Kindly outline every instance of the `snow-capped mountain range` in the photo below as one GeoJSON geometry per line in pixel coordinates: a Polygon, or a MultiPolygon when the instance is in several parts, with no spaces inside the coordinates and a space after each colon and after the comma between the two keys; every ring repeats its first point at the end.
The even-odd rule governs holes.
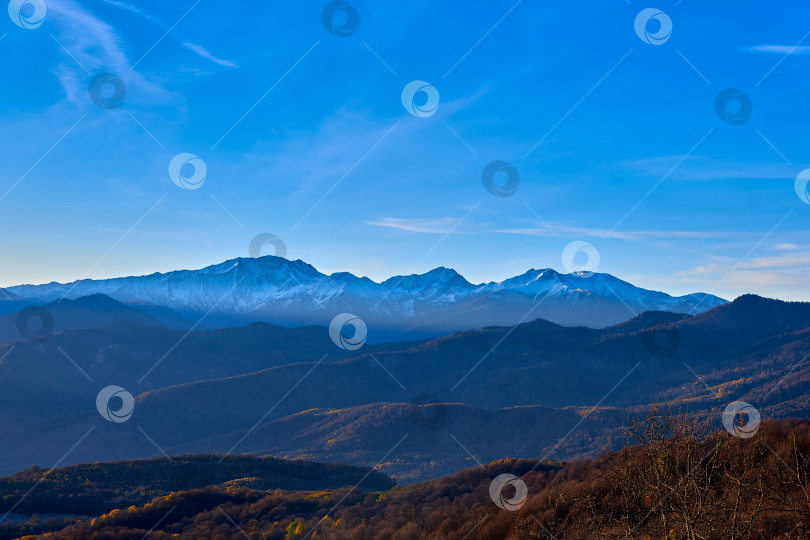
{"type": "Polygon", "coordinates": [[[35,303],[46,303],[65,298],[72,299],[100,293],[125,303],[149,304],[173,310],[192,321],[205,317],[202,327],[222,326],[262,320],[288,326],[311,324],[328,324],[337,313],[349,312],[363,318],[369,327],[370,340],[375,328],[388,339],[394,334],[427,335],[493,325],[511,325],[523,321],[542,318],[561,324],[603,327],[626,320],[644,311],[665,311],[697,314],[727,302],[723,299],[703,293],[674,297],[662,292],[642,289],[608,274],[561,274],[551,269],[528,271],[521,275],[499,282],[472,284],[454,270],[440,267],[423,274],[392,277],[380,283],[345,272],[325,275],[303,261],[267,256],[256,258],[238,258],[197,270],[185,270],[131,277],[8,287],[6,291],[35,303]]]}

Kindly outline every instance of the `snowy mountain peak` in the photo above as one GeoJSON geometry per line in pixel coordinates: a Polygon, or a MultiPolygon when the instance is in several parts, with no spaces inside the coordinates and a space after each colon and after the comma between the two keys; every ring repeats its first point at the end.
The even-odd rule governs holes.
{"type": "Polygon", "coordinates": [[[533,269],[500,282],[473,285],[452,268],[438,267],[426,273],[392,277],[380,283],[346,272],[325,275],[304,261],[265,256],[258,258],[237,258],[200,269],[100,280],[84,280],[70,284],[23,285],[7,288],[10,295],[18,295],[33,304],[102,293],[122,302],[139,302],[170,309],[189,319],[203,315],[208,321],[217,320],[223,325],[253,321],[264,321],[287,325],[308,324],[328,324],[337,313],[346,312],[362,317],[371,325],[392,329],[428,328],[427,334],[497,324],[514,324],[530,313],[536,318],[544,318],[556,323],[602,326],[624,321],[644,311],[702,312],[727,302],[714,296],[698,293],[677,298],[661,292],[645,290],[607,274],[561,274],[552,269],[533,269]]]}
{"type": "Polygon", "coordinates": [[[414,274],[406,276],[394,276],[382,282],[382,286],[392,289],[413,290],[433,287],[458,288],[470,288],[474,286],[454,270],[444,267],[438,267],[423,274],[414,274]]]}

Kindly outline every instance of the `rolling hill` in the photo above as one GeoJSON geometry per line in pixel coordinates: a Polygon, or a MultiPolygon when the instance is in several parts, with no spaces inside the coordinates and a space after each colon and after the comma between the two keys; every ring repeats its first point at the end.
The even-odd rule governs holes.
{"type": "MultiPolygon", "coordinates": [[[[685,416],[658,411],[641,418],[642,431],[633,431],[633,422],[626,423],[629,447],[594,458],[566,463],[508,458],[480,464],[448,476],[395,488],[385,476],[367,470],[364,482],[351,483],[364,471],[347,467],[230,457],[218,469],[215,456],[180,457],[175,460],[83,465],[55,470],[26,503],[32,507],[78,512],[31,518],[24,516],[0,523],[0,538],[62,539],[104,538],[115,539],[201,538],[290,540],[315,537],[339,540],[410,540],[427,539],[478,540],[522,538],[689,538],[805,538],[810,533],[806,483],[810,469],[810,424],[806,421],[764,421],[754,439],[740,439],[685,416]],[[652,426],[672,426],[665,435],[653,435],[652,426]],[[312,492],[313,483],[327,486],[312,492]],[[314,478],[320,472],[326,472],[327,479],[314,478]]],[[[0,480],[3,491],[16,490],[10,500],[18,499],[23,489],[44,476],[42,471],[32,471],[0,480]]]]}
{"type": "Polygon", "coordinates": [[[501,456],[567,458],[585,456],[622,443],[616,432],[623,416],[659,400],[715,416],[731,401],[744,400],[754,404],[766,418],[809,415],[810,363],[810,305],[747,296],[694,317],[653,311],[606,329],[561,326],[541,319],[511,327],[490,327],[420,342],[367,345],[353,353],[334,346],[325,327],[289,329],[258,323],[246,327],[187,333],[157,326],[123,322],[106,328],[66,330],[45,341],[7,346],[0,354],[9,353],[0,365],[0,398],[4,409],[1,470],[11,473],[32,465],[50,466],[80,439],[65,463],[159,456],[163,453],[247,452],[371,466],[387,455],[383,470],[404,482],[445,475],[479,460],[501,456]],[[106,385],[119,385],[134,395],[134,413],[126,423],[109,423],[96,412],[95,396],[106,385]],[[421,403],[428,412],[443,410],[438,427],[412,420],[411,411],[421,403]],[[84,370],[84,376],[62,351],[84,370]]]}

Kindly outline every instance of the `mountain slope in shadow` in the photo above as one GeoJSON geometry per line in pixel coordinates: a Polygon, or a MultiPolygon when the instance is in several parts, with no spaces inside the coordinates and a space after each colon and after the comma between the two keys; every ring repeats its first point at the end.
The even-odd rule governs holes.
{"type": "Polygon", "coordinates": [[[696,316],[652,312],[603,330],[561,326],[541,319],[513,327],[490,327],[420,342],[367,345],[355,352],[337,349],[323,327],[290,329],[260,324],[188,334],[156,326],[122,323],[104,329],[63,331],[45,342],[18,344],[0,365],[0,399],[4,409],[1,470],[12,472],[34,464],[49,465],[94,426],[94,430],[69,460],[119,459],[159,455],[157,447],[183,453],[244,451],[337,460],[371,466],[404,437],[399,447],[404,452],[385,469],[403,480],[445,473],[471,460],[458,441],[479,459],[506,453],[532,458],[546,453],[555,458],[587,455],[616,440],[620,416],[660,399],[707,414],[717,414],[731,401],[742,399],[754,404],[764,415],[785,416],[807,412],[810,366],[802,361],[810,352],[810,305],[747,297],[696,316]],[[95,394],[109,383],[124,387],[135,396],[135,412],[125,424],[105,422],[95,409],[95,394]],[[446,403],[447,416],[438,439],[430,439],[408,420],[409,405],[427,394],[430,402],[446,403]],[[442,458],[436,466],[429,466],[423,456],[434,452],[442,458]],[[58,349],[66,352],[85,372],[85,378],[58,349]]]}

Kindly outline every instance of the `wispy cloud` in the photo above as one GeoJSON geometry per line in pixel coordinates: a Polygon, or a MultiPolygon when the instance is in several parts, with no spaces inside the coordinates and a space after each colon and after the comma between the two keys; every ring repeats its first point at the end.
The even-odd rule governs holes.
{"type": "Polygon", "coordinates": [[[458,220],[458,218],[447,217],[432,219],[405,219],[389,217],[385,217],[375,221],[366,221],[365,223],[369,225],[392,228],[412,232],[438,234],[446,234],[458,220]]]}
{"type": "MultiPolygon", "coordinates": [[[[128,11],[141,17],[153,23],[164,31],[167,31],[171,26],[160,18],[152,15],[144,10],[140,7],[115,0],[101,0],[109,5],[128,11]]],[[[201,45],[181,38],[181,45],[203,58],[222,66],[228,67],[237,68],[237,64],[231,61],[217,57],[210,53],[206,48],[201,45]]]]}
{"type": "Polygon", "coordinates": [[[55,26],[59,44],[65,49],[65,61],[56,67],[54,71],[70,101],[79,101],[79,95],[84,90],[89,73],[100,70],[122,73],[129,71],[129,62],[126,55],[121,48],[121,39],[112,27],[94,16],[77,4],[69,0],[56,0],[48,4],[48,10],[57,23],[55,26]]]}
{"type": "Polygon", "coordinates": [[[115,0],[102,0],[104,3],[129,11],[149,20],[159,25],[162,21],[159,19],[150,15],[139,7],[134,5],[129,4],[115,0]]]}
{"type": "MultiPolygon", "coordinates": [[[[381,119],[373,115],[369,109],[349,105],[339,107],[312,128],[295,131],[273,131],[273,137],[257,140],[252,149],[243,155],[244,161],[252,164],[255,178],[265,182],[267,178],[295,178],[296,189],[291,194],[296,197],[320,197],[338,179],[357,166],[359,158],[395,124],[397,117],[381,119]]],[[[425,137],[425,131],[419,122],[403,121],[383,144],[361,164],[365,170],[390,146],[395,145],[401,154],[407,148],[404,142],[419,136],[425,137]]],[[[449,117],[483,97],[489,89],[484,87],[473,94],[442,102],[439,114],[449,117]]],[[[463,153],[467,151],[446,130],[438,130],[435,136],[440,140],[452,140],[463,153]]],[[[426,173],[436,174],[433,162],[422,166],[426,173]]],[[[398,111],[399,118],[412,119],[401,107],[398,111]]],[[[411,159],[410,163],[416,169],[420,165],[420,161],[411,159]]],[[[448,173],[455,172],[455,168],[449,168],[448,173]]],[[[381,222],[374,225],[386,226],[381,222]]]]}
{"type": "Polygon", "coordinates": [[[234,62],[216,57],[201,45],[189,42],[183,42],[183,46],[196,53],[200,56],[222,66],[235,68],[239,67],[234,62]]]}
{"type": "MultiPolygon", "coordinates": [[[[498,229],[491,229],[484,225],[476,227],[477,232],[548,237],[560,236],[575,238],[589,237],[600,238],[612,238],[626,240],[663,239],[683,238],[688,239],[707,239],[732,238],[741,234],[722,231],[682,231],[650,230],[628,231],[612,231],[608,229],[557,225],[553,226],[556,235],[545,227],[533,227],[498,229]]],[[[457,219],[449,217],[408,219],[391,217],[385,217],[372,221],[365,221],[368,225],[391,228],[418,233],[443,234],[450,230],[457,219]]],[[[471,232],[469,228],[465,231],[453,231],[457,234],[471,232]]]]}
{"type": "Polygon", "coordinates": [[[112,27],[99,19],[76,3],[70,0],[55,0],[48,3],[48,8],[58,22],[60,40],[68,51],[80,61],[82,65],[91,70],[103,65],[108,69],[123,72],[128,69],[129,63],[125,54],[121,48],[122,40],[112,27]]]}
{"type": "Polygon", "coordinates": [[[49,13],[56,22],[55,26],[56,38],[65,51],[65,61],[58,66],[54,70],[69,100],[76,102],[86,102],[85,96],[87,81],[92,73],[102,71],[112,72],[123,78],[130,89],[138,88],[141,95],[150,95],[165,99],[167,93],[135,72],[131,71],[129,59],[123,49],[123,40],[114,28],[97,17],[72,0],[51,0],[48,4],[49,13]]]}
{"type": "MultiPolygon", "coordinates": [[[[699,181],[727,180],[732,179],[766,179],[795,178],[796,166],[778,162],[758,162],[738,160],[721,159],[698,155],[692,155],[667,177],[676,180],[699,181]]],[[[618,170],[622,171],[633,170],[641,174],[655,178],[665,176],[682,156],[672,155],[670,156],[660,156],[620,162],[616,164],[618,170]]]]}
{"type": "Polygon", "coordinates": [[[800,268],[805,269],[810,268],[810,253],[803,255],[790,255],[770,256],[755,258],[749,260],[742,263],[739,268],[746,269],[796,269],[800,268]]]}
{"type": "Polygon", "coordinates": [[[810,266],[810,252],[754,257],[740,263],[735,259],[728,257],[714,257],[713,261],[678,273],[683,281],[706,289],[723,280],[722,287],[727,290],[746,291],[769,296],[799,299],[807,299],[806,277],[810,266]]]}
{"type": "MultiPolygon", "coordinates": [[[[609,229],[553,225],[555,231],[561,236],[580,237],[613,238],[627,240],[637,240],[654,238],[659,239],[684,238],[700,239],[728,238],[736,235],[732,233],[719,231],[667,231],[663,230],[613,231],[609,229]]],[[[554,236],[546,227],[526,228],[502,229],[493,232],[539,236],[554,236]]]]}
{"type": "Polygon", "coordinates": [[[748,52],[756,52],[776,54],[780,55],[791,54],[807,54],[810,50],[810,46],[798,46],[776,45],[757,45],[753,46],[748,46],[743,48],[742,50],[748,52]]]}

